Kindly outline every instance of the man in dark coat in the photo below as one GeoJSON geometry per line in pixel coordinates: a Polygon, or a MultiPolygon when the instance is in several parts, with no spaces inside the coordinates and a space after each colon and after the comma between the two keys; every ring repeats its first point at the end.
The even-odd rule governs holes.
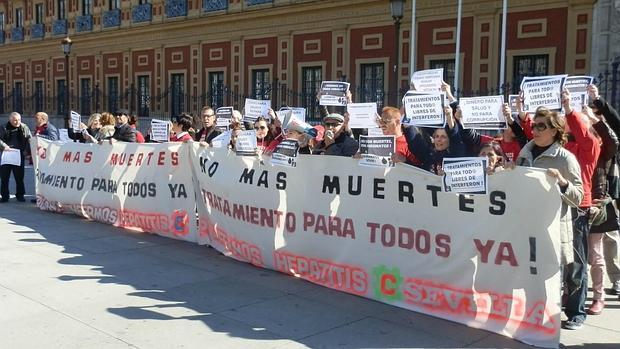
{"type": "Polygon", "coordinates": [[[41,137],[51,141],[56,141],[60,139],[58,130],[53,124],[49,123],[49,119],[48,115],[44,112],[37,112],[34,116],[36,123],[36,127],[35,131],[34,136],[41,137]]]}
{"type": "Polygon", "coordinates": [[[16,199],[20,202],[24,202],[25,189],[24,182],[24,171],[25,155],[30,152],[30,148],[29,141],[31,137],[30,131],[27,125],[21,123],[21,114],[14,112],[9,115],[9,121],[6,125],[0,126],[0,151],[4,152],[20,150],[20,165],[4,164],[0,164],[0,202],[4,203],[8,201],[10,196],[9,189],[9,180],[12,171],[16,184],[16,199]]]}
{"type": "Polygon", "coordinates": [[[125,142],[136,142],[136,135],[135,130],[128,124],[129,116],[129,111],[122,109],[115,112],[116,122],[115,131],[112,137],[114,139],[125,142]]]}

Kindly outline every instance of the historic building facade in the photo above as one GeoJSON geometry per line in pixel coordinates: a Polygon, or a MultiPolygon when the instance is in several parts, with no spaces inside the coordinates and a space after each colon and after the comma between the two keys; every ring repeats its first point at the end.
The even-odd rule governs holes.
{"type": "MultiPolygon", "coordinates": [[[[70,108],[83,114],[122,107],[140,115],[164,117],[183,111],[196,112],[205,104],[242,106],[245,96],[271,100],[274,106],[288,105],[305,106],[313,114],[316,90],[321,80],[345,80],[351,82],[356,101],[377,101],[387,105],[394,76],[400,88],[407,88],[410,72],[411,45],[414,44],[415,69],[443,67],[446,80],[465,94],[498,93],[502,13],[502,0],[464,1],[460,49],[460,74],[455,78],[456,0],[417,0],[415,40],[411,40],[412,1],[408,0],[397,36],[388,0],[17,0],[0,2],[0,115],[16,110],[28,115],[41,109],[53,114],[65,114],[67,107],[64,101],[67,68],[69,73],[70,108]],[[59,42],[68,35],[73,40],[68,67],[59,42]]],[[[533,0],[510,0],[507,26],[506,81],[517,86],[522,76],[563,73],[590,74],[594,0],[545,1],[533,0]]]]}

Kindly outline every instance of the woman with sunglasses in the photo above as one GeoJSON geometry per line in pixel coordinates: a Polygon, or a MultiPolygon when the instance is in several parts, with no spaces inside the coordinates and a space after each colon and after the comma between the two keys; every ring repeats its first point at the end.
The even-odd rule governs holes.
{"type": "Polygon", "coordinates": [[[560,217],[561,259],[561,265],[565,267],[574,261],[573,244],[573,229],[571,207],[575,208],[579,206],[584,196],[584,189],[581,174],[581,169],[576,157],[563,146],[567,143],[566,119],[557,112],[539,107],[534,115],[532,127],[533,131],[533,140],[527,143],[521,151],[517,159],[516,165],[547,169],[547,175],[556,178],[562,197],[562,203],[560,217]]]}
{"type": "Polygon", "coordinates": [[[256,132],[258,153],[261,154],[270,154],[282,140],[282,135],[281,126],[274,111],[270,108],[269,114],[273,122],[269,123],[265,117],[258,117],[254,123],[254,128],[256,132]]]}

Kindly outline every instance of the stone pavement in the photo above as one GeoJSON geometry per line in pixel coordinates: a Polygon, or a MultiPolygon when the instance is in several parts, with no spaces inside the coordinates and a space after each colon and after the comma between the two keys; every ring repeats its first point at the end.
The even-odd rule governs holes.
{"type": "MultiPolygon", "coordinates": [[[[12,199],[10,203],[0,205],[0,348],[295,348],[417,348],[421,347],[530,348],[526,345],[498,335],[331,290],[293,277],[255,267],[224,257],[210,248],[147,234],[133,233],[73,216],[41,212],[31,203],[19,204],[12,199]]],[[[620,348],[620,303],[616,297],[607,296],[607,306],[602,315],[589,317],[583,330],[561,332],[562,346],[568,348],[620,348]]],[[[31,169],[28,175],[31,184],[31,169]]]]}

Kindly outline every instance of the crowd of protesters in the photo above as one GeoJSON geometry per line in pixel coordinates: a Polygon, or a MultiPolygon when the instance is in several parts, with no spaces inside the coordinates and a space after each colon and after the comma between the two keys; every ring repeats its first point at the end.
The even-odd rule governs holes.
{"type": "MultiPolygon", "coordinates": [[[[595,85],[588,86],[589,102],[580,112],[571,108],[569,91],[562,92],[563,113],[542,108],[531,114],[524,112],[522,95],[517,99],[515,115],[508,104],[503,105],[503,113],[508,127],[495,137],[482,134],[473,129],[465,129],[461,124],[461,112],[448,84],[441,86],[450,104],[444,108],[446,124],[444,128],[429,128],[404,125],[402,119],[405,113],[403,108],[384,107],[375,122],[384,135],[395,136],[394,162],[408,164],[442,176],[442,159],[469,156],[487,157],[489,174],[519,166],[545,168],[549,176],[556,178],[562,195],[561,220],[561,259],[563,279],[563,307],[568,319],[563,325],[566,329],[581,329],[587,315],[599,315],[604,309],[603,277],[605,268],[613,286],[607,293],[620,295],[620,278],[618,222],[618,204],[620,200],[618,137],[620,133],[620,115],[600,96],[595,85]],[[590,264],[593,292],[592,303],[586,308],[588,277],[586,262],[590,264]]],[[[245,130],[255,130],[258,156],[269,156],[283,139],[297,140],[300,153],[328,156],[359,157],[358,134],[349,128],[349,114],[330,112],[327,107],[321,107],[322,124],[308,128],[292,123],[285,125],[274,109],[252,122],[244,122],[241,112],[235,110],[227,127],[218,128],[216,110],[206,105],[196,117],[186,113],[175,116],[169,126],[171,142],[198,142],[202,146],[208,146],[224,132],[230,132],[229,148],[234,152],[237,137],[245,130]]],[[[69,129],[68,137],[76,142],[99,143],[118,141],[143,143],[151,141],[151,134],[142,135],[136,128],[137,118],[123,109],[113,113],[93,114],[79,130],[69,129]]],[[[16,200],[24,201],[24,163],[29,152],[30,129],[23,123],[18,113],[10,113],[8,124],[0,126],[0,151],[20,150],[21,166],[1,165],[1,203],[9,200],[9,179],[12,172],[16,180],[16,200]]],[[[48,122],[48,114],[41,112],[35,114],[36,128],[33,135],[55,141],[59,139],[58,129],[48,122]]],[[[347,92],[348,102],[352,102],[353,96],[347,92]]]]}

